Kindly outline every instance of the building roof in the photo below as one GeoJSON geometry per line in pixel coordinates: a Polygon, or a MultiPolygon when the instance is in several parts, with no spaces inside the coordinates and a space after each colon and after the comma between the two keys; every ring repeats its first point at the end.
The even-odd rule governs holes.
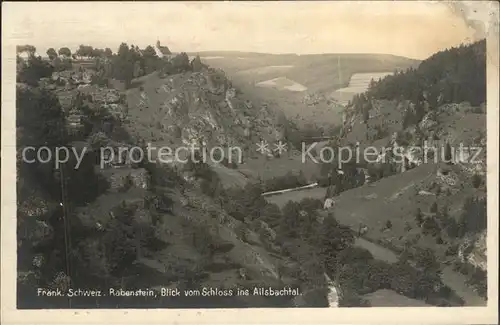
{"type": "Polygon", "coordinates": [[[157,41],[154,47],[153,47],[155,51],[157,56],[161,58],[165,56],[166,55],[170,55],[171,53],[170,49],[169,48],[165,46],[161,46],[161,45],[160,41],[157,41]]]}
{"type": "Polygon", "coordinates": [[[155,51],[157,56],[161,58],[164,56],[164,55],[161,50],[162,49],[160,49],[156,46],[153,47],[155,51]]]}

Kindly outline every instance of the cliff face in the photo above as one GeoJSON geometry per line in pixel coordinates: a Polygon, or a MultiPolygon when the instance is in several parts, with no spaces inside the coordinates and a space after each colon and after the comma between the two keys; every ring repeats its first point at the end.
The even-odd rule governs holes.
{"type": "Polygon", "coordinates": [[[283,138],[283,131],[276,123],[276,117],[268,108],[249,101],[235,89],[222,70],[204,68],[199,72],[189,72],[169,76],[162,78],[155,74],[140,79],[141,87],[127,91],[127,101],[131,109],[129,113],[130,119],[129,129],[131,133],[138,134],[147,142],[156,143],[189,144],[194,143],[209,146],[237,146],[247,149],[262,139],[269,140],[278,140],[283,138]]]}
{"type": "MultiPolygon", "coordinates": [[[[406,161],[404,168],[399,167],[398,171],[404,171],[426,162],[443,161],[445,147],[449,143],[453,162],[463,170],[464,175],[471,176],[475,174],[485,175],[486,167],[486,136],[485,132],[486,122],[486,114],[476,112],[479,107],[471,107],[469,103],[453,104],[445,104],[434,108],[430,108],[417,125],[404,126],[404,117],[406,113],[414,110],[414,105],[409,101],[371,100],[371,107],[366,123],[361,113],[353,107],[347,107],[343,114],[343,145],[359,143],[363,147],[374,146],[380,153],[379,158],[381,162],[385,156],[381,151],[382,148],[397,148],[399,154],[405,157],[406,161]],[[426,161],[423,150],[426,146],[428,150],[435,149],[435,155],[429,154],[426,161]]],[[[399,165],[403,165],[400,161],[399,165]]]]}

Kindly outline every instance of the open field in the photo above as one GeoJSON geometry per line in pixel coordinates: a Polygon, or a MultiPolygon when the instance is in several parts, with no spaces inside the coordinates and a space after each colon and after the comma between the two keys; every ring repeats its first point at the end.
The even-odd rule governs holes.
{"type": "MultiPolygon", "coordinates": [[[[370,81],[372,75],[376,78],[396,69],[405,69],[411,66],[416,66],[420,61],[390,55],[368,54],[320,54],[314,55],[272,54],[237,52],[202,52],[189,54],[194,55],[198,54],[205,63],[213,67],[224,69],[235,85],[248,96],[266,98],[266,102],[272,107],[283,112],[289,117],[305,123],[312,122],[322,125],[339,124],[341,119],[340,112],[347,101],[333,94],[338,89],[349,87],[351,76],[356,75],[352,81],[353,85],[357,85],[356,92],[360,89],[359,82],[364,84],[370,81]],[[304,98],[309,95],[317,95],[324,98],[311,104],[304,98]],[[331,100],[339,99],[340,103],[331,100]],[[368,77],[363,73],[369,73],[368,77]]],[[[352,96],[351,92],[347,90],[341,94],[346,94],[349,100],[352,96]]]]}
{"type": "Polygon", "coordinates": [[[249,75],[251,76],[268,74],[273,73],[281,73],[295,67],[292,65],[270,65],[272,66],[267,66],[250,69],[239,71],[235,74],[240,75],[249,75]]]}
{"type": "Polygon", "coordinates": [[[319,175],[319,165],[307,158],[303,163],[300,153],[295,152],[288,155],[286,154],[278,158],[268,159],[264,157],[255,157],[247,160],[237,168],[241,173],[255,179],[258,178],[264,180],[279,176],[283,176],[290,172],[294,174],[303,173],[307,180],[312,181],[319,175]]]}
{"type": "Polygon", "coordinates": [[[388,75],[392,74],[392,72],[376,72],[374,73],[357,73],[352,75],[347,87],[338,89],[332,93],[332,97],[340,102],[340,103],[345,105],[354,95],[362,93],[367,90],[371,80],[377,81],[383,78],[388,75]]]}
{"type": "Polygon", "coordinates": [[[302,92],[307,90],[307,87],[287,78],[283,77],[277,77],[279,78],[269,79],[271,80],[262,81],[256,84],[256,86],[263,87],[268,87],[281,90],[286,90],[294,92],[302,92]]]}
{"type": "Polygon", "coordinates": [[[303,84],[314,92],[332,91],[348,85],[352,75],[356,73],[375,72],[385,73],[397,69],[405,69],[410,66],[416,65],[420,61],[391,55],[369,54],[317,54],[311,55],[250,53],[246,52],[201,52],[192,54],[197,54],[211,66],[224,69],[233,79],[240,79],[244,81],[254,83],[282,76],[303,84]]]}

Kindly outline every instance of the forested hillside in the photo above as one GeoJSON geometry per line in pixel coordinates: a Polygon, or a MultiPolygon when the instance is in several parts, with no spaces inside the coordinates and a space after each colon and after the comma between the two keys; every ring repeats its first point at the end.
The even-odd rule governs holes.
{"type": "MultiPolygon", "coordinates": [[[[397,251],[407,252],[424,247],[430,247],[439,260],[443,260],[444,281],[452,268],[467,278],[458,282],[467,282],[481,298],[486,296],[486,248],[484,244],[486,229],[486,59],[486,40],[470,44],[465,44],[436,53],[425,60],[415,69],[409,69],[370,83],[369,90],[355,97],[345,110],[343,128],[338,140],[329,144],[333,147],[342,146],[359,147],[361,152],[368,148],[377,150],[377,154],[371,162],[353,160],[355,174],[365,174],[364,181],[358,182],[356,177],[348,177],[350,186],[346,187],[335,172],[336,165],[326,164],[322,170],[329,178],[320,182],[330,187],[325,196],[331,196],[337,203],[336,211],[340,222],[355,224],[358,220],[352,215],[359,215],[370,228],[365,236],[378,242],[382,242],[397,251]],[[374,200],[360,199],[364,196],[378,198],[374,200]],[[382,147],[390,151],[381,152],[382,147]],[[478,152],[473,158],[472,151],[478,152]],[[396,160],[393,155],[400,155],[396,160]]],[[[350,173],[345,164],[341,179],[350,173]]]]}
{"type": "Polygon", "coordinates": [[[469,102],[472,106],[477,106],[485,102],[486,98],[486,39],[470,45],[461,45],[437,53],[422,62],[416,69],[412,68],[398,72],[392,76],[388,76],[379,81],[374,81],[366,95],[375,99],[406,99],[417,103],[427,99],[430,106],[434,106],[446,103],[452,103],[469,102]]]}

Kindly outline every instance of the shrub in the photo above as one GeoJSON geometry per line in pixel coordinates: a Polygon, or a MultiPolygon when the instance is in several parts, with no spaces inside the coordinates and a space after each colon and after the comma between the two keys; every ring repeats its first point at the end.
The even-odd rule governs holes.
{"type": "Polygon", "coordinates": [[[328,187],[330,185],[330,181],[328,177],[320,177],[317,179],[318,185],[318,186],[323,187],[328,187]]]}
{"type": "Polygon", "coordinates": [[[433,203],[430,208],[430,213],[432,213],[436,214],[438,211],[438,206],[436,202],[433,202],[433,203]]]}
{"type": "Polygon", "coordinates": [[[192,71],[196,72],[200,72],[202,70],[203,66],[203,65],[199,56],[196,56],[191,62],[191,67],[192,71]]]}
{"type": "Polygon", "coordinates": [[[154,187],[173,187],[175,183],[182,186],[185,183],[183,179],[171,166],[165,165],[148,162],[144,161],[140,167],[145,168],[148,172],[150,176],[151,180],[151,185],[154,187]]]}
{"type": "Polygon", "coordinates": [[[202,178],[202,179],[200,184],[202,192],[207,195],[211,197],[218,197],[223,189],[222,188],[222,184],[219,177],[217,173],[211,170],[202,178]]]}
{"type": "Polygon", "coordinates": [[[59,57],[55,57],[52,62],[52,66],[53,66],[55,71],[60,71],[71,70],[72,68],[72,61],[69,59],[60,59],[59,57]]]}
{"type": "Polygon", "coordinates": [[[410,223],[409,222],[405,222],[405,226],[404,230],[407,232],[411,231],[412,227],[410,223]]]}
{"type": "Polygon", "coordinates": [[[459,220],[459,225],[462,225],[464,227],[463,231],[468,232],[476,233],[481,231],[485,229],[487,224],[486,203],[486,199],[470,197],[465,200],[459,220]]]}
{"type": "Polygon", "coordinates": [[[235,169],[239,168],[238,167],[238,164],[234,161],[229,162],[228,158],[226,157],[224,157],[221,162],[221,164],[228,168],[235,169]]]}
{"type": "MultiPolygon", "coordinates": [[[[107,231],[106,231],[102,241],[106,252],[106,257],[109,262],[111,272],[115,274],[119,274],[127,269],[136,258],[138,248],[138,241],[135,236],[134,230],[131,224],[124,220],[113,219],[107,226],[107,231]]],[[[121,218],[129,218],[125,215],[122,215],[121,218]]]]}
{"type": "Polygon", "coordinates": [[[444,221],[443,225],[446,233],[450,238],[455,238],[459,237],[460,227],[459,225],[454,218],[448,218],[444,221]]]}
{"type": "Polygon", "coordinates": [[[17,82],[25,83],[33,86],[37,86],[40,79],[46,77],[50,77],[54,71],[54,67],[48,63],[43,60],[39,57],[33,55],[28,58],[27,62],[24,62],[22,59],[18,58],[18,65],[17,82]]]}
{"type": "Polygon", "coordinates": [[[245,242],[247,241],[247,229],[243,224],[239,224],[235,229],[236,236],[241,240],[245,242]]]}
{"type": "Polygon", "coordinates": [[[189,71],[191,67],[190,64],[188,55],[184,52],[182,52],[174,57],[171,61],[172,65],[172,69],[174,73],[178,73],[186,71],[189,71]]]}
{"type": "Polygon", "coordinates": [[[302,209],[303,210],[307,212],[314,212],[319,209],[322,209],[323,205],[321,200],[312,198],[303,198],[299,203],[299,204],[302,209]]]}
{"type": "Polygon", "coordinates": [[[377,140],[382,139],[388,136],[389,134],[388,128],[382,125],[378,125],[374,127],[375,131],[374,139],[372,140],[377,140]]]}
{"type": "Polygon", "coordinates": [[[194,226],[192,233],[192,242],[194,247],[202,254],[206,256],[211,256],[215,252],[211,248],[213,242],[213,238],[211,234],[210,234],[208,230],[200,226],[194,226]]]}
{"type": "Polygon", "coordinates": [[[456,256],[458,253],[458,246],[459,245],[455,244],[450,246],[446,249],[445,254],[447,256],[456,256]]]}
{"type": "Polygon", "coordinates": [[[477,174],[474,174],[471,181],[474,188],[478,188],[483,184],[483,180],[481,176],[477,174]]]}
{"type": "Polygon", "coordinates": [[[101,74],[94,74],[91,78],[91,84],[94,84],[103,87],[107,87],[109,82],[109,79],[105,77],[101,74]]]}
{"type": "Polygon", "coordinates": [[[423,232],[425,235],[429,235],[436,236],[440,234],[441,229],[438,223],[434,217],[430,217],[425,219],[422,225],[423,231],[423,232]]]}
{"type": "Polygon", "coordinates": [[[272,227],[276,226],[280,219],[282,218],[282,214],[280,208],[275,204],[265,204],[262,208],[260,216],[262,220],[272,227]]]}

